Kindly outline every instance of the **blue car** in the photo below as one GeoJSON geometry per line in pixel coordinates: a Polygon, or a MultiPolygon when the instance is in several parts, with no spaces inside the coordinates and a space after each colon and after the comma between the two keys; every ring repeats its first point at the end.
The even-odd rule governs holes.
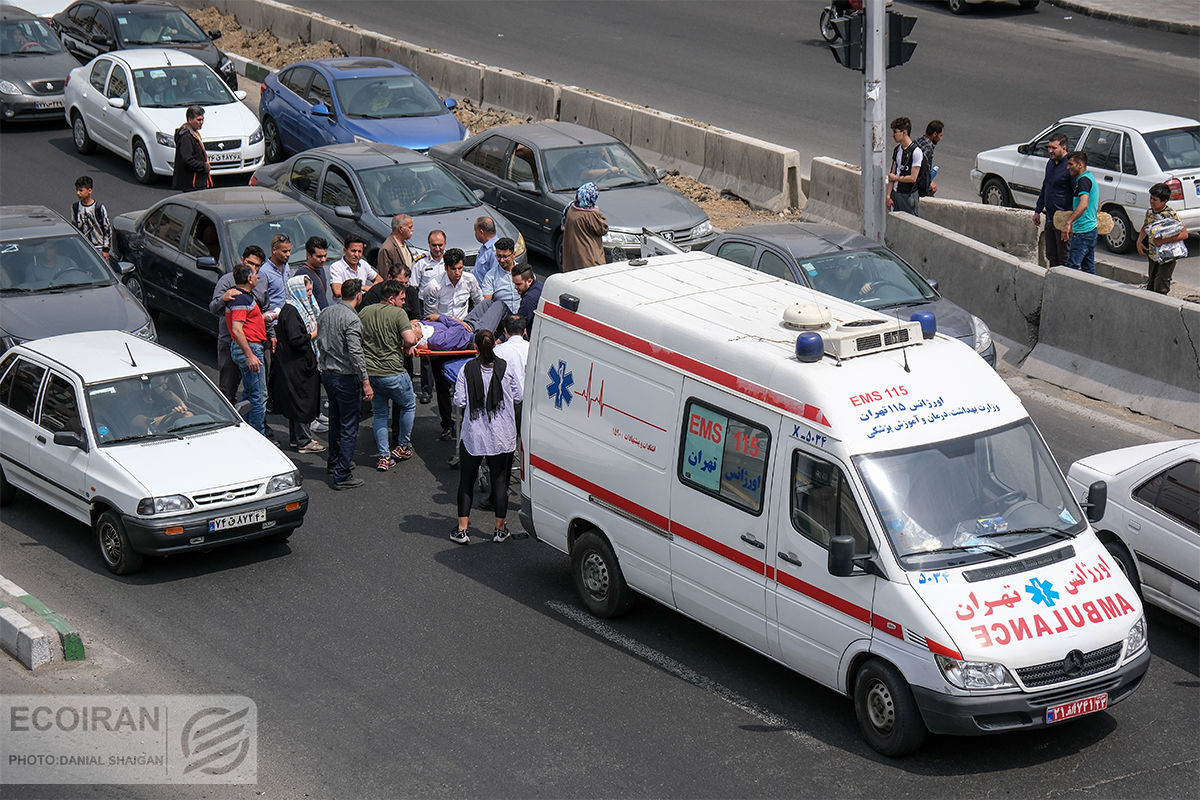
{"type": "Polygon", "coordinates": [[[458,105],[452,98],[442,100],[432,88],[408,69],[390,60],[370,57],[345,57],[296,62],[267,77],[262,85],[259,113],[264,133],[267,162],[276,162],[292,154],[328,144],[360,142],[384,142],[423,152],[433,145],[462,140],[468,132],[450,111],[458,105]]]}

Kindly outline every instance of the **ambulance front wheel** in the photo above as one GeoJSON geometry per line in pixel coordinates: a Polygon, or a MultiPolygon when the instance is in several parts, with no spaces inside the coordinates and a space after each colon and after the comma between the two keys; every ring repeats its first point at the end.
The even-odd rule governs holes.
{"type": "Polygon", "coordinates": [[[576,589],[582,601],[593,615],[603,618],[608,618],[620,615],[631,607],[635,595],[624,580],[614,550],[601,533],[593,529],[582,533],[576,540],[571,550],[572,573],[576,589]]]}
{"type": "Polygon", "coordinates": [[[856,678],[854,688],[854,701],[856,714],[863,736],[872,748],[883,755],[894,757],[906,755],[919,749],[926,737],[926,729],[909,685],[893,665],[873,658],[863,666],[856,678]]]}

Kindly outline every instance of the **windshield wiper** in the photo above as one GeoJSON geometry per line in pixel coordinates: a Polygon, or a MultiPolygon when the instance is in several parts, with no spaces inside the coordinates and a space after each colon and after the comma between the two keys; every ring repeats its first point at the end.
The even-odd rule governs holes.
{"type": "Polygon", "coordinates": [[[465,208],[469,208],[469,206],[454,205],[456,206],[444,206],[432,209],[421,209],[419,213],[424,214],[445,213],[447,212],[461,210],[465,208]]]}
{"type": "Polygon", "coordinates": [[[974,534],[980,538],[988,538],[1005,535],[1020,534],[1045,533],[1053,536],[1058,539],[1072,539],[1079,535],[1050,526],[1035,526],[1023,528],[1013,529],[1002,531],[995,531],[986,533],[974,534]]]}
{"type": "Polygon", "coordinates": [[[347,115],[356,118],[360,118],[377,120],[387,118],[383,115],[378,114],[360,113],[352,113],[347,115]]]}
{"type": "Polygon", "coordinates": [[[106,445],[125,442],[155,438],[155,434],[143,433],[119,437],[102,442],[101,444],[106,445]]]}
{"type": "Polygon", "coordinates": [[[902,554],[899,558],[903,558],[947,552],[967,552],[978,549],[984,549],[990,551],[1008,558],[1014,557],[1015,554],[997,545],[987,542],[980,542],[967,545],[949,546],[941,547],[931,550],[920,550],[912,551],[902,554]]]}
{"type": "Polygon", "coordinates": [[[193,422],[177,426],[173,426],[169,429],[168,433],[176,433],[178,432],[206,426],[215,426],[226,427],[234,424],[228,421],[216,420],[205,420],[203,421],[193,422]]]}
{"type": "Polygon", "coordinates": [[[38,290],[28,288],[14,287],[8,287],[0,289],[0,294],[32,293],[38,290]]]}
{"type": "Polygon", "coordinates": [[[46,288],[52,291],[59,291],[69,289],[89,287],[103,284],[93,281],[89,282],[78,282],[52,285],[46,288]]]}

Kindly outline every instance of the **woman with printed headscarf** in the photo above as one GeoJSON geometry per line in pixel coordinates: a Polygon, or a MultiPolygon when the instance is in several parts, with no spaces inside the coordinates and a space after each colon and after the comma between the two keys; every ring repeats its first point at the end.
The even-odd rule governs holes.
{"type": "Polygon", "coordinates": [[[575,202],[565,209],[562,222],[562,267],[564,272],[606,263],[602,238],[609,230],[605,215],[596,208],[598,189],[594,183],[588,182],[578,188],[575,202]]]}
{"type": "Polygon", "coordinates": [[[312,437],[308,426],[319,414],[320,378],[317,367],[316,350],[317,320],[318,308],[312,296],[312,281],[307,275],[296,275],[287,280],[288,298],[276,321],[277,346],[273,356],[273,367],[270,372],[271,383],[270,390],[275,410],[289,420],[289,443],[301,453],[320,453],[327,447],[312,437]]]}

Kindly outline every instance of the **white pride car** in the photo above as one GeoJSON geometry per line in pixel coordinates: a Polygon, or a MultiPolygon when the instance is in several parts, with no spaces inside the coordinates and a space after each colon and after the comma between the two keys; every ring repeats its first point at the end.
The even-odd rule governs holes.
{"type": "Polygon", "coordinates": [[[99,145],[131,161],[135,176],[141,183],[152,183],[158,175],[171,176],[175,157],[174,132],[185,122],[187,106],[198,105],[205,109],[204,125],[201,131],[213,175],[251,173],[264,162],[263,132],[255,115],[243,102],[245,91],[233,92],[211,68],[189,54],[176,50],[140,49],[105,53],[71,72],[65,88],[65,113],[78,152],[88,155],[99,145]]]}
{"type": "Polygon", "coordinates": [[[302,523],[309,502],[299,472],[289,458],[243,421],[217,389],[191,362],[161,346],[120,331],[95,331],[42,338],[9,349],[0,360],[0,505],[9,505],[22,490],[92,528],[100,554],[109,571],[124,575],[140,569],[144,555],[170,555],[267,537],[284,542],[302,523]]]}

